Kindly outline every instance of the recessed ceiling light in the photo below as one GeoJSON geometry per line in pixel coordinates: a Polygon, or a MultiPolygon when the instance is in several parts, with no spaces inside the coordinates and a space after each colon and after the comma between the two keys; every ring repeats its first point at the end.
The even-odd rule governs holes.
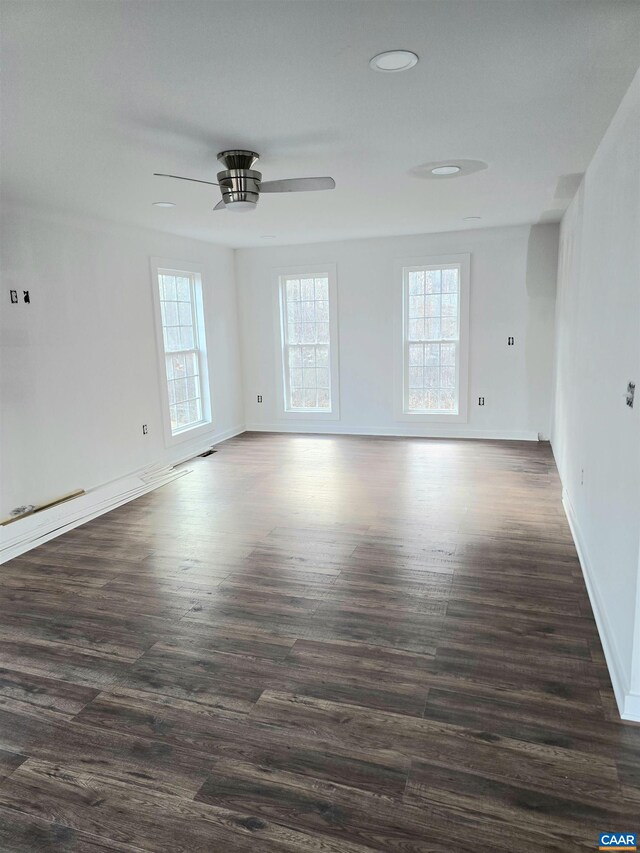
{"type": "Polygon", "coordinates": [[[405,50],[394,50],[390,51],[386,51],[375,56],[371,59],[369,64],[372,69],[384,72],[397,72],[407,70],[415,66],[418,62],[419,58],[415,53],[405,50]]]}
{"type": "Polygon", "coordinates": [[[275,235],[261,235],[261,239],[269,240],[270,239],[275,239],[275,235]]]}
{"type": "Polygon", "coordinates": [[[446,165],[432,168],[430,172],[434,175],[441,176],[453,175],[461,171],[461,167],[454,165],[446,165]]]}
{"type": "Polygon", "coordinates": [[[470,221],[475,220],[479,220],[482,218],[479,216],[468,216],[463,218],[463,221],[470,221]]]}
{"type": "Polygon", "coordinates": [[[158,202],[154,202],[153,205],[154,206],[165,208],[171,208],[175,206],[175,204],[170,202],[160,201],[158,202]]]}

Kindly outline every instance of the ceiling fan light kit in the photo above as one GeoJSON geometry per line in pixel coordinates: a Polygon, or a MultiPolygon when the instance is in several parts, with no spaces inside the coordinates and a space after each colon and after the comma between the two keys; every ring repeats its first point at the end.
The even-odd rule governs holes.
{"type": "Polygon", "coordinates": [[[248,212],[254,209],[258,203],[262,173],[251,168],[260,156],[256,153],[244,150],[229,150],[218,153],[217,158],[226,168],[217,174],[222,196],[223,205],[232,212],[248,212]]]}
{"type": "Polygon", "coordinates": [[[225,209],[234,212],[248,212],[255,209],[261,193],[276,193],[327,190],[335,188],[335,180],[330,177],[314,177],[287,179],[263,182],[262,173],[252,168],[259,158],[258,153],[242,149],[233,149],[220,152],[216,157],[226,168],[217,174],[218,183],[155,172],[155,176],[166,177],[219,186],[223,199],[212,209],[217,210],[225,209]]]}

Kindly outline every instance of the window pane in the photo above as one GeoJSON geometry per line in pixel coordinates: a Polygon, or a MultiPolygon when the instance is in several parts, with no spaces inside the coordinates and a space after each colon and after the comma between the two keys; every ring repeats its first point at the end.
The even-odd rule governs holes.
{"type": "Polygon", "coordinates": [[[196,332],[196,314],[200,304],[196,289],[200,287],[199,279],[189,274],[175,274],[159,273],[158,280],[164,347],[170,422],[173,433],[204,421],[203,410],[202,387],[199,371],[201,352],[206,357],[203,345],[205,341],[199,342],[196,332]],[[196,350],[199,345],[202,351],[196,350]]]}
{"type": "Polygon", "coordinates": [[[451,389],[455,387],[455,366],[441,366],[441,388],[451,389]]]}
{"type": "Polygon", "coordinates": [[[187,392],[187,379],[180,379],[178,380],[174,380],[173,385],[174,385],[175,399],[176,403],[181,403],[187,400],[188,397],[187,392]]]}
{"type": "Polygon", "coordinates": [[[316,372],[316,368],[311,368],[302,370],[303,376],[303,387],[310,389],[315,389],[317,384],[316,372]]]}
{"type": "Polygon", "coordinates": [[[298,347],[289,347],[289,364],[290,368],[295,367],[301,367],[302,363],[302,350],[298,347]]]}
{"type": "Polygon", "coordinates": [[[185,353],[183,357],[184,357],[185,367],[185,375],[190,376],[197,375],[199,371],[198,357],[196,353],[185,353]]]}
{"type": "Polygon", "coordinates": [[[410,319],[409,321],[408,336],[410,340],[419,340],[424,339],[425,324],[424,320],[418,320],[410,319]]]}
{"type": "Polygon", "coordinates": [[[178,321],[180,325],[185,326],[192,326],[192,319],[191,302],[178,302],[178,321]]]}
{"type": "Polygon", "coordinates": [[[408,412],[458,413],[457,367],[457,342],[459,331],[459,268],[449,269],[437,269],[411,270],[404,274],[405,330],[405,405],[408,412]]]}
{"type": "Polygon", "coordinates": [[[168,302],[166,301],[161,304],[162,310],[163,325],[167,326],[178,325],[178,319],[177,302],[168,302]]]}
{"type": "Polygon", "coordinates": [[[289,324],[288,329],[288,339],[291,344],[297,344],[302,343],[303,337],[303,323],[297,322],[293,324],[289,324]]]}
{"type": "Polygon", "coordinates": [[[187,399],[192,399],[200,397],[200,386],[199,377],[194,376],[186,379],[185,381],[186,383],[187,399]]]}
{"type": "Polygon", "coordinates": [[[416,388],[421,389],[424,387],[424,369],[421,365],[420,367],[409,367],[409,388],[412,389],[416,388]]]}
{"type": "Polygon", "coordinates": [[[288,369],[284,374],[287,385],[285,392],[286,406],[291,409],[331,410],[329,361],[330,327],[329,283],[327,277],[302,276],[294,279],[287,278],[282,281],[280,294],[283,319],[286,323],[286,345],[283,349],[283,356],[288,362],[288,369]]]}
{"type": "Polygon", "coordinates": [[[199,423],[202,419],[201,401],[198,399],[189,401],[189,423],[199,423]]]}
{"type": "Polygon", "coordinates": [[[409,318],[423,318],[425,314],[425,298],[422,294],[418,296],[410,296],[409,313],[409,318]]]}
{"type": "Polygon", "coordinates": [[[457,318],[442,318],[441,335],[442,339],[455,339],[457,336],[457,318]]]}
{"type": "Polygon", "coordinates": [[[330,392],[328,388],[324,388],[318,390],[318,409],[330,409],[330,392]]]}
{"type": "Polygon", "coordinates": [[[452,293],[457,293],[459,288],[459,270],[457,269],[442,270],[442,288],[443,292],[452,293]]]}
{"type": "Polygon", "coordinates": [[[444,365],[455,365],[455,355],[456,349],[455,344],[441,344],[441,363],[444,365]]]}
{"type": "Polygon", "coordinates": [[[195,347],[194,332],[193,327],[188,327],[180,326],[180,348],[184,350],[192,349],[195,347]]]}
{"type": "Polygon", "coordinates": [[[441,299],[440,295],[430,295],[425,298],[425,316],[428,318],[439,318],[441,311],[441,299]]]}
{"type": "Polygon", "coordinates": [[[315,319],[320,322],[329,322],[329,304],[327,300],[323,300],[315,303],[316,307],[316,312],[315,319]]]}
{"type": "Polygon", "coordinates": [[[163,294],[163,298],[167,300],[176,300],[176,282],[174,276],[163,275],[162,278],[164,282],[163,294]]]}
{"type": "Polygon", "coordinates": [[[440,293],[441,289],[441,270],[427,270],[425,273],[425,290],[427,294],[431,294],[440,293]]]}
{"type": "Polygon", "coordinates": [[[430,390],[430,391],[425,392],[425,401],[424,406],[426,410],[437,410],[439,407],[439,391],[430,390]]]}
{"type": "Polygon", "coordinates": [[[314,280],[308,278],[306,279],[300,279],[300,300],[315,300],[315,293],[314,280]]]}
{"type": "Polygon", "coordinates": [[[445,390],[441,390],[439,396],[439,408],[443,410],[448,411],[455,409],[455,396],[453,391],[445,390]]]}
{"type": "Polygon", "coordinates": [[[422,271],[417,272],[413,271],[409,273],[409,291],[410,295],[420,295],[424,294],[424,272],[422,271]]]}
{"type": "Polygon", "coordinates": [[[164,341],[165,351],[171,352],[181,349],[179,327],[175,326],[166,326],[164,329],[164,341]]]}
{"type": "Polygon", "coordinates": [[[425,353],[425,365],[435,365],[439,364],[440,360],[440,346],[437,344],[426,344],[424,349],[425,353]]]}
{"type": "Polygon", "coordinates": [[[439,340],[441,336],[441,326],[440,317],[435,318],[428,318],[425,322],[425,337],[429,340],[439,340]]]}
{"type": "Polygon", "coordinates": [[[315,300],[328,300],[328,278],[317,278],[315,281],[315,300]]]}
{"type": "Polygon", "coordinates": [[[423,352],[423,344],[411,344],[409,347],[409,365],[411,366],[418,365],[422,366],[424,357],[423,352]]]}
{"type": "Polygon", "coordinates": [[[412,389],[409,393],[409,408],[412,410],[424,410],[424,401],[425,397],[424,392],[412,389]]]}
{"type": "Polygon", "coordinates": [[[320,345],[316,347],[316,362],[317,366],[322,367],[329,367],[329,347],[325,345],[320,345]]]}
{"type": "Polygon", "coordinates": [[[458,313],[458,298],[457,294],[442,294],[442,317],[456,318],[458,313]]]}
{"type": "Polygon", "coordinates": [[[181,276],[176,278],[177,294],[177,300],[191,303],[191,282],[190,278],[181,276]]]}
{"type": "Polygon", "coordinates": [[[424,367],[424,388],[439,388],[440,372],[439,367],[435,366],[424,367]]]}
{"type": "Polygon", "coordinates": [[[320,368],[316,370],[317,383],[317,387],[327,389],[330,387],[330,376],[328,368],[320,368]]]}
{"type": "Polygon", "coordinates": [[[328,344],[329,342],[329,323],[317,323],[317,340],[319,343],[328,344]]]}

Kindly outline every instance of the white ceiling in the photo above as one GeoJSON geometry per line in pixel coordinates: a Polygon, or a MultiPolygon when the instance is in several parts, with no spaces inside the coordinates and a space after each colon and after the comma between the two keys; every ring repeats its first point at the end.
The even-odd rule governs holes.
{"type": "Polygon", "coordinates": [[[5,200],[142,225],[233,246],[265,245],[262,235],[276,235],[270,244],[437,231],[559,219],[578,172],[583,172],[640,62],[640,4],[635,0],[390,0],[256,0],[81,0],[3,0],[2,185],[5,200]],[[262,196],[257,212],[241,216],[211,210],[219,198],[218,189],[152,177],[154,170],[215,180],[217,151],[233,146],[258,150],[264,179],[331,174],[338,184],[334,192],[262,196]],[[402,47],[419,53],[420,64],[406,73],[380,74],[367,64],[374,53],[402,47]],[[460,159],[485,161],[488,168],[457,179],[424,180],[417,166],[460,159]],[[151,206],[158,199],[177,203],[168,211],[151,206]],[[483,217],[479,223],[462,221],[472,214],[483,217]]]}

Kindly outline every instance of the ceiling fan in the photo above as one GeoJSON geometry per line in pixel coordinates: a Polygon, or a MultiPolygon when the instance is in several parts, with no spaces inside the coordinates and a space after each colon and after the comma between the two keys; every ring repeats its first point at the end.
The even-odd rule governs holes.
{"type": "Polygon", "coordinates": [[[298,192],[335,189],[335,180],[330,177],[312,177],[287,179],[262,182],[262,173],[251,168],[260,157],[257,153],[245,150],[224,150],[216,156],[226,169],[217,173],[218,183],[168,174],[154,173],[155,176],[167,177],[221,187],[222,199],[212,210],[220,210],[225,209],[236,212],[245,212],[255,209],[261,193],[298,192]]]}

